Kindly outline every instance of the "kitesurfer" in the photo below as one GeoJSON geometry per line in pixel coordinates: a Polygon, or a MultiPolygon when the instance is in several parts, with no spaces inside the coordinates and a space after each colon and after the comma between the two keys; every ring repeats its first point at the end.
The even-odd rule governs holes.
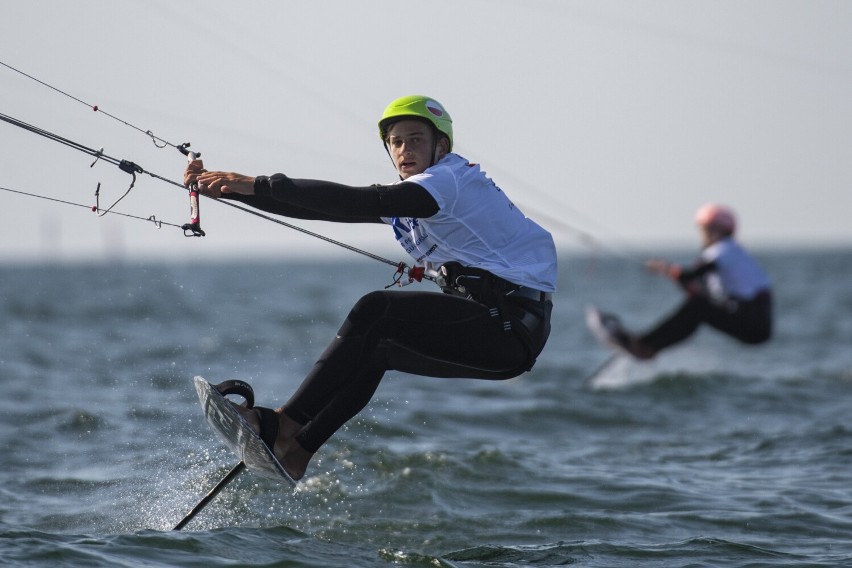
{"type": "MultiPolygon", "coordinates": [[[[291,178],[285,175],[249,176],[231,172],[205,170],[200,160],[189,162],[183,179],[187,186],[197,182],[200,191],[208,197],[237,200],[261,210],[289,217],[350,223],[384,223],[421,270],[438,282],[443,291],[377,290],[364,295],[351,310],[338,331],[290,399],[276,411],[278,429],[272,449],[292,478],[301,479],[312,457],[334,433],[368,404],[387,370],[427,376],[500,380],[515,377],[531,369],[548,338],[557,273],[556,251],[551,234],[523,214],[479,166],[454,153],[452,121],[446,109],[432,98],[417,95],[398,98],[386,107],[378,123],[379,135],[400,179],[392,184],[357,187],[325,181],[291,178]]],[[[256,412],[245,411],[249,422],[258,427],[269,422],[256,412]]]]}
{"type": "Polygon", "coordinates": [[[665,349],[686,340],[704,323],[746,344],[760,344],[769,340],[772,333],[772,298],[770,281],[764,271],[754,258],[734,237],[737,226],[735,214],[729,207],[711,203],[699,208],[694,218],[701,234],[703,251],[693,265],[688,267],[658,259],[646,261],[647,270],[670,277],[686,291],[686,298],[676,310],[651,329],[643,333],[631,333],[624,329],[617,317],[603,313],[600,319],[612,341],[639,359],[648,359],[665,349]]]}

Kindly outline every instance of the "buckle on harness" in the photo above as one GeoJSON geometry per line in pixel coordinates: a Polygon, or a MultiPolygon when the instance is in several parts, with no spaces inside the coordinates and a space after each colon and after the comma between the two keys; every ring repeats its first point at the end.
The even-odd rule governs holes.
{"type": "Polygon", "coordinates": [[[451,261],[440,266],[435,282],[441,287],[444,292],[465,296],[484,303],[494,303],[497,298],[519,289],[519,286],[495,275],[487,270],[464,266],[457,262],[451,261]]]}
{"type": "Polygon", "coordinates": [[[467,288],[459,282],[462,275],[460,270],[462,267],[459,263],[453,262],[449,262],[440,266],[436,278],[436,282],[441,289],[446,293],[468,297],[469,295],[467,288]]]}
{"type": "Polygon", "coordinates": [[[510,332],[512,328],[510,319],[506,317],[505,302],[505,295],[507,291],[517,289],[517,286],[485,270],[471,267],[466,267],[457,262],[443,263],[439,269],[436,281],[444,293],[464,297],[488,306],[491,317],[499,319],[503,331],[510,332]]]}

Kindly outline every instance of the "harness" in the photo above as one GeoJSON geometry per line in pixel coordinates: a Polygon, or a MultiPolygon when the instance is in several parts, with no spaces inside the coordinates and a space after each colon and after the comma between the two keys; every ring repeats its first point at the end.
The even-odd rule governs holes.
{"type": "Polygon", "coordinates": [[[499,322],[504,332],[516,332],[530,353],[528,370],[531,369],[550,332],[550,314],[552,307],[552,294],[515,284],[483,269],[464,266],[457,262],[448,262],[440,266],[436,280],[443,292],[473,300],[488,307],[490,315],[499,322]]]}

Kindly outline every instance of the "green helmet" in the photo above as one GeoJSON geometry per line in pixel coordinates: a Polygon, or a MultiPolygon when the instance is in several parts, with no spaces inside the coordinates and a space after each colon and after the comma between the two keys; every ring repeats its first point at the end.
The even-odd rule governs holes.
{"type": "Polygon", "coordinates": [[[411,95],[396,99],[386,107],[378,124],[380,137],[384,141],[386,137],[388,128],[395,122],[409,117],[424,119],[434,126],[437,131],[447,136],[451,150],[453,142],[452,120],[449,114],[440,103],[428,97],[417,95],[411,95]]]}

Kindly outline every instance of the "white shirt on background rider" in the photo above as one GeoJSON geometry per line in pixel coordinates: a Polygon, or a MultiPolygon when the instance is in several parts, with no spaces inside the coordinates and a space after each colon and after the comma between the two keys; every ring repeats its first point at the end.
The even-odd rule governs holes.
{"type": "Polygon", "coordinates": [[[732,298],[742,300],[752,300],[759,292],[770,289],[770,282],[768,277],[759,265],[743,247],[731,237],[727,237],[708,246],[701,253],[700,258],[706,262],[716,262],[716,271],[707,275],[707,288],[712,297],[721,300],[732,298]]]}

